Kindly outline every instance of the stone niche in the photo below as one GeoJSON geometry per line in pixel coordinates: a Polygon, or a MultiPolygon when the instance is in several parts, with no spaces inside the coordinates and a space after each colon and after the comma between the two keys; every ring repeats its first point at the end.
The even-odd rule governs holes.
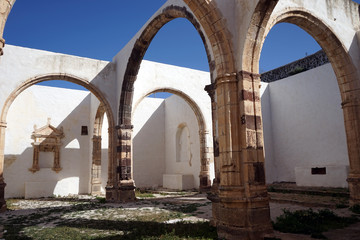
{"type": "Polygon", "coordinates": [[[51,169],[57,173],[62,170],[60,163],[60,148],[62,144],[61,139],[64,138],[63,128],[58,129],[50,124],[50,119],[48,119],[48,124],[40,128],[34,125],[34,130],[31,137],[34,141],[32,144],[33,148],[33,162],[32,167],[28,170],[34,173],[40,170],[39,161],[39,152],[54,152],[54,158],[53,165],[51,169]]]}

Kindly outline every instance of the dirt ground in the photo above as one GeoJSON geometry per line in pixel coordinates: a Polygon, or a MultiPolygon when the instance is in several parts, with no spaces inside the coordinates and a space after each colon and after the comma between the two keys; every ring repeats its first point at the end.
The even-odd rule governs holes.
{"type": "MultiPolygon", "coordinates": [[[[68,219],[75,218],[95,219],[110,216],[115,217],[126,214],[131,218],[131,213],[127,212],[118,213],[113,209],[136,211],[136,216],[153,211],[157,215],[165,213],[168,214],[174,209],[186,214],[172,215],[171,219],[166,222],[170,224],[181,221],[192,222],[206,222],[211,220],[211,202],[206,198],[206,194],[201,194],[194,192],[183,192],[177,193],[160,191],[151,193],[151,196],[139,197],[138,201],[131,203],[122,204],[104,203],[101,210],[85,210],[67,214],[68,219]]],[[[306,194],[306,191],[301,192],[281,191],[269,192],[272,199],[270,203],[271,217],[273,221],[282,214],[283,209],[296,210],[311,208],[315,210],[323,208],[329,208],[335,213],[340,216],[350,216],[354,213],[344,206],[347,202],[347,198],[346,193],[322,195],[306,194]]],[[[9,201],[9,205],[12,210],[0,215],[0,240],[1,240],[1,223],[5,223],[17,217],[39,214],[40,209],[46,209],[49,213],[42,217],[43,223],[37,218],[35,224],[43,224],[42,227],[55,226],[59,221],[59,212],[64,211],[75,204],[73,202],[88,202],[99,200],[89,196],[83,196],[69,201],[62,199],[34,199],[30,200],[18,199],[9,201]]],[[[360,222],[343,229],[333,230],[323,234],[329,239],[336,240],[360,240],[360,222]]],[[[275,232],[274,237],[284,240],[301,240],[312,239],[310,236],[275,232]]]]}

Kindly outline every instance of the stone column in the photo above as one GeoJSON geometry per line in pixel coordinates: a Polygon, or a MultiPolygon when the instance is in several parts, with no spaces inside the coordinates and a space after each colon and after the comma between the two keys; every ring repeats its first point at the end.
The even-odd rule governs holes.
{"type": "Polygon", "coordinates": [[[216,224],[220,238],[233,239],[261,239],[267,234],[272,232],[272,227],[270,221],[269,200],[265,184],[265,178],[260,101],[260,76],[251,73],[241,72],[237,75],[233,73],[216,78],[217,118],[219,139],[220,181],[218,189],[218,197],[214,199],[216,204],[216,224]]]}
{"type": "Polygon", "coordinates": [[[120,125],[118,129],[117,155],[116,178],[118,179],[117,186],[114,186],[111,192],[112,195],[111,200],[117,202],[126,202],[135,201],[136,197],[135,196],[135,183],[133,180],[132,167],[131,144],[131,140],[133,125],[120,125]]]}
{"type": "Polygon", "coordinates": [[[342,104],[344,116],[346,136],[347,138],[348,153],[350,165],[350,169],[347,181],[349,186],[350,196],[350,205],[360,204],[360,99],[356,98],[359,93],[355,94],[351,96],[346,96],[350,99],[344,101],[342,104]]]}
{"type": "Polygon", "coordinates": [[[211,99],[212,115],[212,119],[213,129],[212,127],[213,135],[213,149],[215,173],[215,179],[213,179],[213,188],[218,186],[219,181],[220,177],[219,158],[219,145],[218,141],[217,124],[216,119],[217,119],[216,115],[217,111],[217,104],[215,98],[215,84],[210,84],[205,87],[205,91],[207,91],[211,99]]]}
{"type": "Polygon", "coordinates": [[[212,122],[213,128],[212,126],[213,136],[213,149],[214,161],[215,177],[213,180],[213,182],[210,193],[208,193],[208,199],[212,201],[212,214],[211,225],[216,226],[217,226],[219,209],[220,207],[219,196],[218,187],[219,189],[220,179],[220,170],[219,147],[218,136],[217,125],[218,127],[217,120],[217,112],[216,91],[215,84],[213,83],[205,87],[205,91],[207,91],[211,99],[212,115],[212,122]]]}
{"type": "Polygon", "coordinates": [[[117,136],[117,129],[110,127],[108,129],[109,138],[108,153],[109,158],[108,159],[108,176],[106,188],[106,200],[112,202],[114,202],[117,198],[116,199],[117,193],[116,189],[117,183],[117,172],[116,174],[117,159],[116,146],[118,137],[117,136]]]}
{"type": "Polygon", "coordinates": [[[91,193],[97,195],[101,194],[101,154],[102,148],[101,144],[102,138],[101,136],[93,136],[92,140],[93,144],[92,159],[92,165],[91,184],[91,193]]]}
{"type": "Polygon", "coordinates": [[[0,124],[0,212],[2,212],[6,211],[5,191],[6,182],[5,184],[3,176],[4,164],[4,155],[5,139],[5,135],[6,123],[2,122],[0,124]]]}
{"type": "Polygon", "coordinates": [[[207,131],[201,130],[203,131],[199,131],[200,139],[200,146],[201,150],[200,154],[201,162],[200,178],[200,182],[199,191],[202,192],[209,192],[211,188],[210,169],[210,158],[209,153],[210,155],[210,150],[207,145],[207,141],[208,131],[207,131]]]}

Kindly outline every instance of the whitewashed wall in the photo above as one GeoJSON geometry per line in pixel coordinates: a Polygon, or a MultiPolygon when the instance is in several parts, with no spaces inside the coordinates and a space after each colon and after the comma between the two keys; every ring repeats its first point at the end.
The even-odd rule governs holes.
{"type": "Polygon", "coordinates": [[[330,63],[320,67],[268,84],[263,84],[264,91],[262,98],[262,110],[264,125],[264,130],[267,182],[282,181],[288,181],[293,182],[297,181],[298,185],[315,185],[341,187],[346,187],[347,167],[349,165],[343,116],[341,105],[341,100],[338,85],[330,63]],[[327,167],[327,175],[312,175],[310,170],[314,167],[327,167]]]}
{"type": "Polygon", "coordinates": [[[197,119],[193,111],[187,103],[181,98],[175,95],[173,95],[165,100],[165,111],[166,117],[165,128],[166,156],[165,154],[166,164],[166,174],[180,174],[193,175],[194,181],[194,187],[198,188],[200,184],[199,180],[200,166],[201,166],[200,155],[199,128],[197,119]],[[176,142],[176,136],[178,128],[181,124],[186,125],[188,132],[186,132],[188,139],[182,142],[183,153],[187,153],[182,156],[179,162],[177,162],[176,149],[180,147],[176,142]]]}
{"type": "Polygon", "coordinates": [[[134,112],[133,119],[134,130],[133,131],[133,171],[135,183],[137,187],[145,188],[160,186],[162,186],[162,176],[165,172],[165,131],[164,127],[165,123],[165,117],[164,100],[155,98],[144,98],[137,107],[134,112]]]}
{"type": "Polygon", "coordinates": [[[148,187],[163,186],[163,174],[176,174],[193,175],[193,186],[199,188],[200,158],[199,127],[195,114],[188,104],[181,98],[175,95],[164,100],[155,98],[146,98],[138,104],[133,117],[134,129],[133,147],[134,171],[134,179],[137,187],[148,187]],[[190,158],[185,161],[179,162],[176,161],[176,133],[179,125],[185,123],[189,130],[188,149],[190,158]]]}
{"type": "MultiPolygon", "coordinates": [[[[90,96],[89,92],[85,91],[74,90],[41,86],[32,86],[19,95],[15,100],[11,106],[7,118],[7,123],[5,149],[5,164],[4,175],[7,185],[5,189],[6,197],[24,197],[26,190],[29,197],[33,196],[37,194],[44,195],[62,195],[82,193],[88,193],[89,171],[89,148],[90,134],[88,136],[81,136],[81,126],[88,126],[90,133],[91,131],[89,119],[90,105],[90,96]],[[60,153],[60,162],[63,169],[57,174],[49,168],[41,168],[39,172],[33,173],[28,170],[32,165],[33,155],[33,151],[31,135],[34,129],[34,123],[38,128],[47,124],[47,118],[51,118],[51,124],[56,127],[62,126],[66,137],[62,139],[63,144],[60,153]],[[25,189],[25,185],[29,188],[25,189]]],[[[41,154],[39,159],[40,163],[48,158],[53,158],[52,153],[41,154]]]]}

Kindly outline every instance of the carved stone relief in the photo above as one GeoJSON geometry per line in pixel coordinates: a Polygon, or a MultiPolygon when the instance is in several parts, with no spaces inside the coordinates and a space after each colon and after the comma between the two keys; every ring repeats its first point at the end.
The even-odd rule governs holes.
{"type": "Polygon", "coordinates": [[[50,124],[50,119],[49,117],[47,125],[43,126],[44,127],[38,128],[35,124],[34,130],[31,137],[34,141],[32,144],[34,149],[33,154],[33,162],[32,167],[28,170],[34,173],[40,170],[39,163],[39,152],[54,152],[54,161],[53,165],[52,170],[58,173],[58,172],[62,170],[60,163],[60,148],[62,144],[60,139],[64,138],[63,128],[58,129],[50,124]]]}

